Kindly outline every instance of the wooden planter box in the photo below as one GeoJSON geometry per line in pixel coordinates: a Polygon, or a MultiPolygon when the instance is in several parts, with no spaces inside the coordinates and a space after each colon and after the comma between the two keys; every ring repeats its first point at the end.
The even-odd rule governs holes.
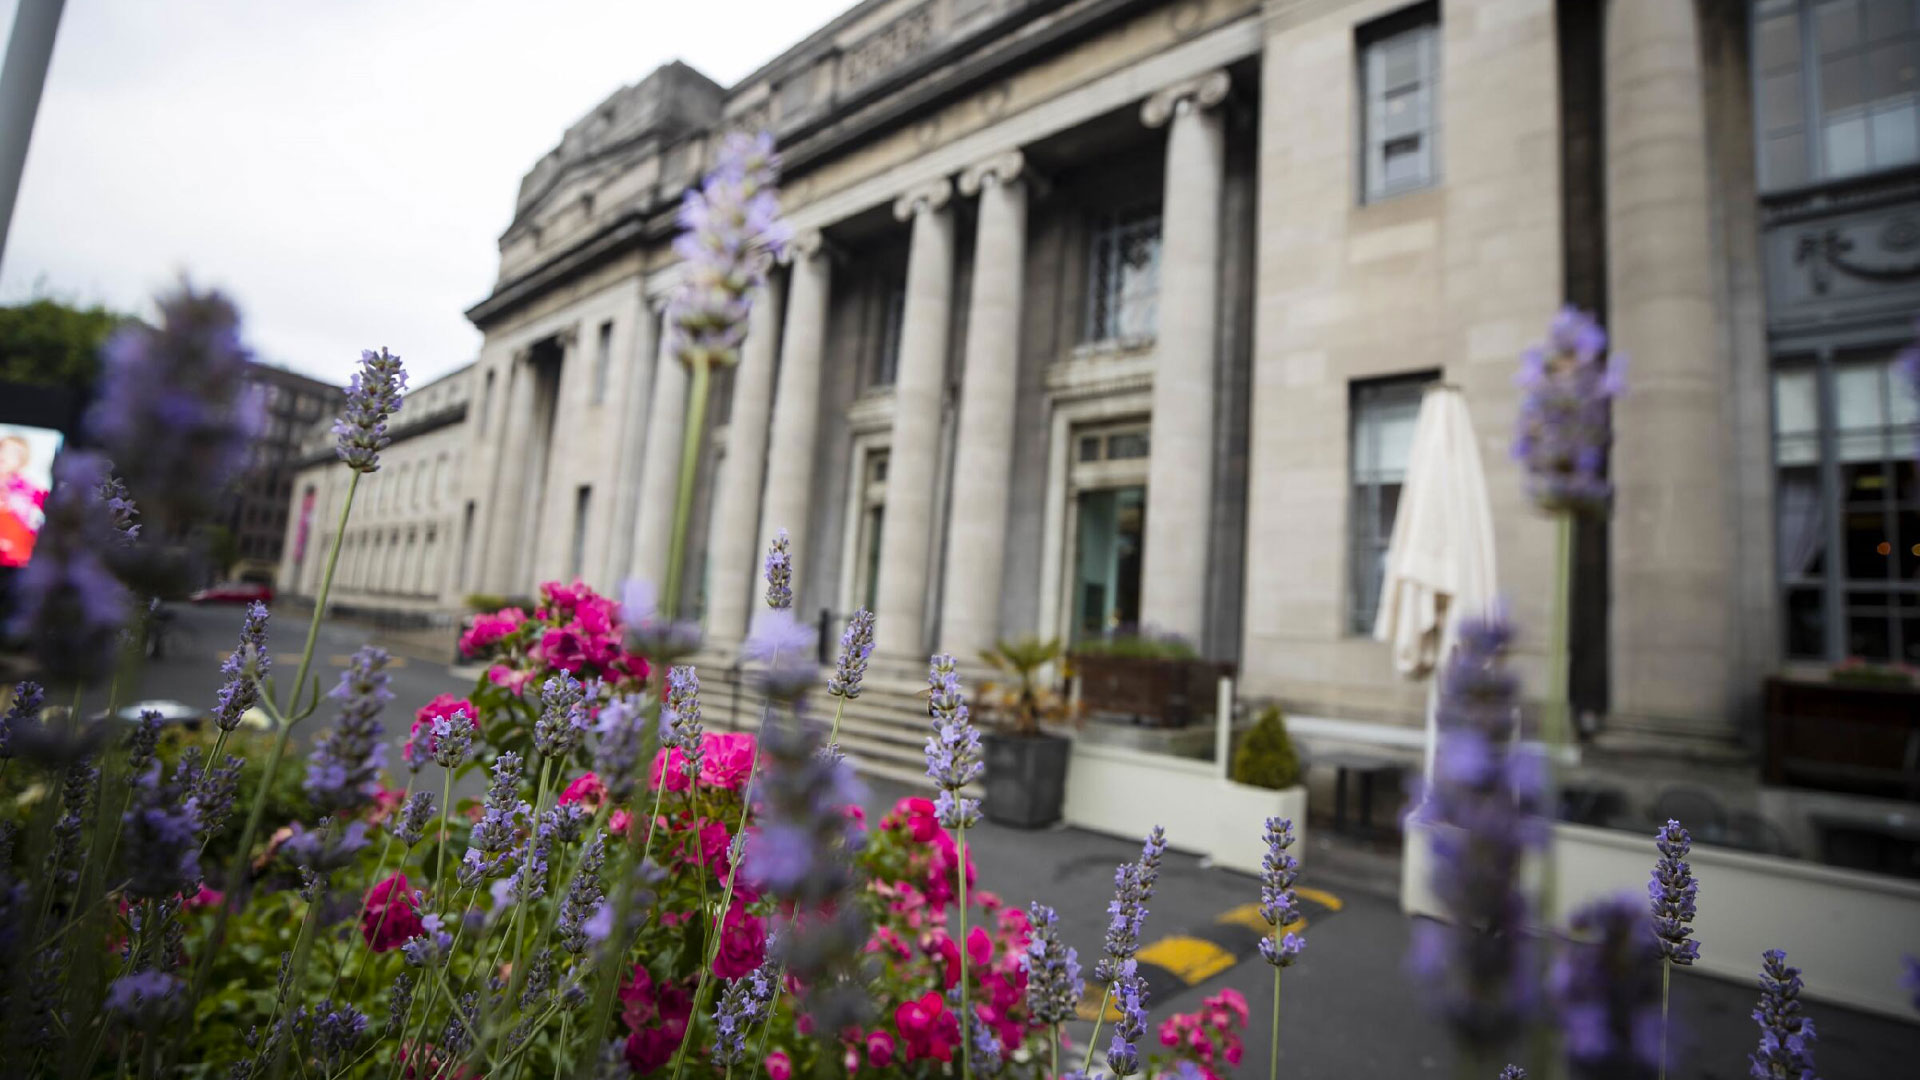
{"type": "Polygon", "coordinates": [[[1072,660],[1080,681],[1080,705],[1089,712],[1121,715],[1156,727],[1179,727],[1213,715],[1218,679],[1234,674],[1232,664],[1198,659],[1146,659],[1074,654],[1072,660]]]}
{"type": "Polygon", "coordinates": [[[1898,798],[1920,801],[1920,687],[1771,678],[1766,685],[1766,715],[1765,778],[1768,783],[1898,798]]]}

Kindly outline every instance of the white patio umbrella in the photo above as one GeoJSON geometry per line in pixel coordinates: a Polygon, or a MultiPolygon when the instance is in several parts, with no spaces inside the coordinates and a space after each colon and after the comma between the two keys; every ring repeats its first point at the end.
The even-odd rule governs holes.
{"type": "MultiPolygon", "coordinates": [[[[1497,577],[1493,525],[1482,462],[1463,395],[1455,385],[1437,383],[1428,387],[1418,412],[1388,552],[1374,631],[1375,640],[1391,644],[1395,669],[1407,679],[1429,678],[1452,647],[1456,625],[1461,616],[1484,612],[1497,597],[1497,577]]],[[[1435,688],[1429,688],[1426,722],[1425,777],[1431,781],[1437,737],[1435,688]]]]}

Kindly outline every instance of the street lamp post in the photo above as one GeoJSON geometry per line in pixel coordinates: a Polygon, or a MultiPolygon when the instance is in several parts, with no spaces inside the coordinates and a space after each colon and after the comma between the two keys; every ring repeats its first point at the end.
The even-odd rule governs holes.
{"type": "Polygon", "coordinates": [[[19,0],[0,78],[0,259],[4,258],[5,248],[29,143],[65,0],[19,0]]]}

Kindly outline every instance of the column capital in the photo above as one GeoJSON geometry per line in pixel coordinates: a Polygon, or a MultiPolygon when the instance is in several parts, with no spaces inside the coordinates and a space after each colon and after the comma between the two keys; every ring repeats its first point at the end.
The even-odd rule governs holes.
{"type": "Polygon", "coordinates": [[[781,261],[790,264],[802,262],[813,258],[827,250],[826,241],[820,229],[807,229],[798,232],[788,244],[781,261]]]}
{"type": "Polygon", "coordinates": [[[579,324],[575,323],[567,326],[552,335],[554,339],[563,349],[570,350],[577,346],[579,339],[579,324]]]}
{"type": "Polygon", "coordinates": [[[952,196],[953,184],[946,176],[909,189],[899,196],[894,205],[894,215],[897,220],[904,222],[912,220],[921,211],[935,212],[945,208],[952,196]]]}
{"type": "Polygon", "coordinates": [[[964,196],[975,196],[990,182],[1003,186],[1009,185],[1021,179],[1025,170],[1025,156],[1019,149],[1010,149],[994,155],[969,167],[960,174],[957,185],[960,194],[964,196]]]}
{"type": "Polygon", "coordinates": [[[1166,87],[1149,96],[1142,108],[1142,121],[1148,128],[1157,128],[1166,125],[1179,112],[1194,108],[1206,109],[1220,104],[1226,97],[1231,87],[1230,77],[1224,69],[1218,69],[1166,87]]]}

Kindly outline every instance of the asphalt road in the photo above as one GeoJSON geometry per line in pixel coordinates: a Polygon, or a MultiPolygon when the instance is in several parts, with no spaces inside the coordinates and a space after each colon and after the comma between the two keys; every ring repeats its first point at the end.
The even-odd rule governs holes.
{"type": "MultiPolygon", "coordinates": [[[[1280,1075],[1298,1080],[1453,1076],[1454,1062],[1446,1030],[1428,1016],[1420,996],[1402,973],[1410,929],[1384,874],[1333,874],[1331,866],[1352,867],[1321,826],[1311,831],[1300,883],[1308,914],[1306,954],[1284,977],[1280,1075]]],[[[1267,1069],[1273,1000],[1272,971],[1252,950],[1247,907],[1260,899],[1257,878],[1211,867],[1175,850],[1168,853],[1149,916],[1143,958],[1152,958],[1149,1047],[1157,1050],[1157,1025],[1172,1012],[1196,1010],[1203,997],[1230,986],[1246,995],[1252,1016],[1238,1077],[1260,1077],[1267,1069]]],[[[1089,970],[1100,951],[1115,865],[1138,856],[1139,842],[1064,827],[1028,832],[985,824],[968,835],[982,887],[1021,907],[1035,899],[1056,907],[1064,933],[1089,970]]],[[[1756,1043],[1754,988],[1684,971],[1675,978],[1676,1080],[1731,1080],[1748,1076],[1746,1056],[1756,1043]]],[[[1819,1074],[1836,1079],[1911,1077],[1920,1058],[1920,1012],[1906,1023],[1813,1002],[1808,1008],[1819,1029],[1819,1074]]],[[[181,607],[168,655],[143,671],[141,694],[210,707],[219,685],[218,664],[233,646],[242,619],[239,607],[181,607]]],[[[394,656],[390,718],[396,764],[406,716],[437,693],[470,690],[471,682],[449,673],[444,656],[410,655],[405,642],[386,641],[394,656]]],[[[371,632],[350,623],[323,623],[313,665],[328,688],[371,632]]],[[[276,669],[291,678],[305,634],[305,616],[292,614],[270,630],[276,669]]],[[[875,816],[904,794],[932,794],[878,782],[868,790],[868,808],[875,816]]],[[[299,736],[303,744],[327,722],[324,708],[299,736]]],[[[1092,1024],[1071,1024],[1074,1043],[1084,1049],[1092,1024]]],[[[477,795],[484,778],[468,776],[477,795]]]]}

